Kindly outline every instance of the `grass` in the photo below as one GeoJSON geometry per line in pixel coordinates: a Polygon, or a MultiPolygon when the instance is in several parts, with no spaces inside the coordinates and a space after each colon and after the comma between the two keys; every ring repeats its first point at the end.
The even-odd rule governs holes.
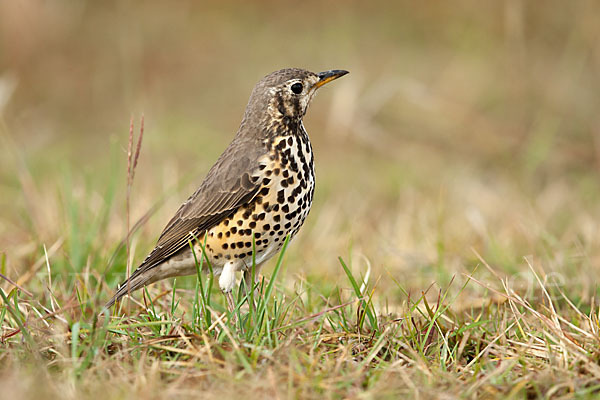
{"type": "Polygon", "coordinates": [[[178,6],[132,2],[82,2],[75,8],[53,4],[0,2],[0,398],[220,398],[237,396],[267,398],[596,398],[600,396],[599,314],[600,210],[598,119],[600,84],[598,69],[599,6],[592,1],[550,2],[543,8],[520,0],[474,4],[468,1],[426,3],[374,1],[368,4],[319,1],[233,5],[182,0],[178,6]],[[280,256],[267,263],[254,291],[236,290],[237,307],[232,316],[210,272],[159,282],[123,301],[113,315],[101,314],[103,304],[127,274],[151,249],[161,228],[210,167],[237,127],[249,91],[258,77],[282,66],[304,66],[312,69],[345,68],[352,73],[317,96],[305,120],[316,154],[317,182],[314,206],[302,230],[280,256]],[[127,142],[127,121],[145,111],[144,151],[127,142]]]}
{"type": "MultiPolygon", "coordinates": [[[[525,257],[530,285],[523,289],[473,249],[471,269],[451,276],[445,285],[431,284],[416,292],[403,287],[402,278],[389,272],[376,277],[368,263],[365,271],[339,257],[336,274],[344,278],[331,285],[321,280],[285,278],[288,244],[287,240],[268,278],[263,276],[248,293],[241,284],[236,292],[237,308],[230,314],[211,274],[199,271],[196,277],[163,282],[152,286],[122,304],[115,315],[101,312],[109,286],[106,276],[97,272],[109,256],[87,258],[88,266],[78,274],[64,278],[66,265],[56,261],[56,246],[44,250],[37,265],[46,267],[47,273],[32,275],[26,280],[7,281],[0,292],[3,300],[0,316],[2,331],[0,354],[3,366],[0,379],[11,383],[10,392],[21,397],[46,396],[94,396],[100,392],[106,399],[155,394],[191,397],[200,392],[210,397],[241,395],[308,398],[319,397],[439,397],[451,392],[462,398],[508,397],[595,397],[600,390],[598,318],[600,310],[594,296],[587,301],[569,296],[559,274],[548,274],[541,265],[525,257]]],[[[108,225],[88,216],[78,226],[79,232],[92,232],[101,236],[108,225]]],[[[127,252],[118,247],[113,265],[126,271],[127,252]]],[[[65,216],[77,215],[77,208],[87,205],[68,202],[75,210],[65,210],[65,216]]],[[[76,244],[93,248],[91,233],[87,242],[76,244]]],[[[197,255],[197,265],[203,265],[204,253],[197,255]]],[[[4,257],[1,273],[8,274],[4,257]]],[[[439,253],[446,246],[434,245],[439,253]]],[[[69,240],[57,246],[68,247],[69,240]]]]}

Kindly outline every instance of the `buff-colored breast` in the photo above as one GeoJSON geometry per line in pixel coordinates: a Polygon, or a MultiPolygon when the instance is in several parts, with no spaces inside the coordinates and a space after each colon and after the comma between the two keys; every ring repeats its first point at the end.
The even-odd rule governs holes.
{"type": "Polygon", "coordinates": [[[252,178],[256,182],[260,182],[260,189],[254,199],[241,207],[232,215],[208,231],[206,237],[206,252],[212,265],[218,267],[229,261],[240,260],[243,269],[252,266],[253,239],[255,247],[257,264],[266,261],[280,250],[287,235],[294,236],[302,225],[308,214],[312,203],[314,188],[314,175],[312,150],[309,143],[305,143],[301,137],[287,136],[274,139],[272,143],[272,152],[262,160],[259,169],[252,178]]]}

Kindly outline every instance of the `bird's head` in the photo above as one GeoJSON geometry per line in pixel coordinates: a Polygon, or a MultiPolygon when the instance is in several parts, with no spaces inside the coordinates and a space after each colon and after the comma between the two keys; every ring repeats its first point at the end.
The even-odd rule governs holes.
{"type": "Polygon", "coordinates": [[[266,76],[257,83],[250,97],[245,118],[259,119],[263,122],[274,121],[280,121],[285,125],[299,122],[305,114],[309,105],[317,90],[322,86],[348,73],[344,70],[331,70],[318,73],[314,73],[303,69],[290,68],[276,71],[266,76]]]}

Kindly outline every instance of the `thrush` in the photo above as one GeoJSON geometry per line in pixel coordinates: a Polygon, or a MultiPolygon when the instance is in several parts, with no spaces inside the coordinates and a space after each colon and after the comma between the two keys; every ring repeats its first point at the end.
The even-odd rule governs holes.
{"type": "Polygon", "coordinates": [[[343,70],[332,70],[318,73],[292,68],[279,70],[266,76],[257,83],[251,94],[240,126],[235,137],[210,170],[201,185],[181,206],[163,230],[155,247],[128,279],[119,286],[106,308],[111,306],[124,295],[157,281],[170,277],[195,274],[197,260],[201,259],[203,249],[215,275],[219,277],[219,286],[226,295],[231,309],[233,300],[231,294],[236,282],[236,272],[244,271],[247,277],[253,263],[253,247],[256,274],[263,263],[279,252],[287,236],[294,237],[304,222],[311,208],[315,184],[314,159],[311,143],[302,121],[317,90],[323,85],[348,73],[343,70]]]}

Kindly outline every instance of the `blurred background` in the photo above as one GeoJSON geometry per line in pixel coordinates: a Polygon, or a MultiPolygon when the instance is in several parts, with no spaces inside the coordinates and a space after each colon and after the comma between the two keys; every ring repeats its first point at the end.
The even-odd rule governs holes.
{"type": "MultiPolygon", "coordinates": [[[[0,251],[7,257],[3,269],[12,278],[39,272],[45,245],[54,270],[73,273],[92,267],[101,273],[125,233],[126,149],[130,118],[145,116],[146,130],[132,196],[132,224],[157,203],[164,202],[133,239],[134,264],[149,251],[163,226],[184,199],[197,187],[206,172],[235,134],[252,87],[265,74],[284,67],[300,67],[316,71],[345,68],[352,73],[322,90],[304,119],[316,153],[317,185],[314,209],[288,254],[286,279],[322,277],[333,286],[344,281],[337,257],[342,256],[363,274],[367,268],[394,302],[391,276],[410,290],[425,290],[432,281],[444,286],[455,275],[471,271],[478,262],[474,249],[496,267],[515,277],[527,268],[522,257],[530,257],[545,270],[558,272],[583,298],[596,292],[592,278],[599,273],[600,59],[600,3],[592,1],[410,1],[194,2],[0,0],[0,251]]],[[[124,265],[116,263],[110,285],[123,277],[124,265]]]]}

